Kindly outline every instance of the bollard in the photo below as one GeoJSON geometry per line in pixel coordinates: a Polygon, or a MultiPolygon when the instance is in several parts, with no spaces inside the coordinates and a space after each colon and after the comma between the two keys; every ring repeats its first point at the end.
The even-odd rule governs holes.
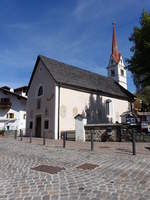
{"type": "Polygon", "coordinates": [[[15,130],[14,138],[16,141],[17,137],[17,130],[15,130]]]}
{"type": "Polygon", "coordinates": [[[93,136],[93,131],[91,131],[91,151],[95,150],[94,149],[94,145],[93,136]]]}
{"type": "Polygon", "coordinates": [[[133,128],[132,141],[132,147],[133,155],[136,155],[136,133],[134,129],[133,128]]]}
{"type": "Polygon", "coordinates": [[[30,143],[32,143],[32,133],[30,131],[30,143]]]}
{"type": "Polygon", "coordinates": [[[66,132],[64,132],[63,135],[63,148],[67,147],[66,146],[66,132]]]}
{"type": "Polygon", "coordinates": [[[45,132],[45,131],[43,133],[43,145],[47,144],[46,143],[45,132]]]}
{"type": "Polygon", "coordinates": [[[20,130],[20,141],[24,140],[23,139],[23,134],[21,128],[20,130]]]}

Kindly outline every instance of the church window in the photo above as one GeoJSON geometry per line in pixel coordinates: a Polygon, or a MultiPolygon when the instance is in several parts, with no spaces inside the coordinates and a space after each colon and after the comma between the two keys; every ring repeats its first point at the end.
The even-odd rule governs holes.
{"type": "Polygon", "coordinates": [[[110,110],[111,111],[110,105],[112,101],[109,99],[107,100],[106,101],[106,115],[110,115],[111,114],[110,110]]]}
{"type": "Polygon", "coordinates": [[[109,107],[109,103],[110,102],[106,101],[106,113],[108,116],[110,111],[109,107]]]}
{"type": "Polygon", "coordinates": [[[34,122],[30,121],[29,126],[30,129],[34,128],[33,127],[33,123],[34,122]]]}
{"type": "Polygon", "coordinates": [[[114,77],[115,75],[115,71],[113,70],[111,70],[111,76],[114,77]]]}
{"type": "Polygon", "coordinates": [[[46,120],[44,122],[44,129],[48,129],[49,127],[49,122],[50,121],[46,120]]]}
{"type": "Polygon", "coordinates": [[[44,87],[40,86],[38,92],[38,96],[44,95],[43,94],[43,88],[44,87]]]}
{"type": "Polygon", "coordinates": [[[124,76],[124,70],[121,69],[121,76],[124,76]]]}

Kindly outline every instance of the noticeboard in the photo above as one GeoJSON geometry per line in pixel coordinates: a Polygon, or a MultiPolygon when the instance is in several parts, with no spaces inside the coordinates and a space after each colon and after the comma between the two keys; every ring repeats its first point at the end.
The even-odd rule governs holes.
{"type": "Polygon", "coordinates": [[[130,116],[126,118],[126,123],[129,124],[136,124],[136,118],[132,116],[130,116]]]}

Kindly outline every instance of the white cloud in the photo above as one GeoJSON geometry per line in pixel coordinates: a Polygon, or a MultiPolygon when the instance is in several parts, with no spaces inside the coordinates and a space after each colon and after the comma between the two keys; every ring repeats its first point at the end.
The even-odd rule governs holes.
{"type": "Polygon", "coordinates": [[[134,8],[134,9],[138,8],[138,10],[141,6],[141,9],[148,5],[148,1],[146,0],[141,1],[133,0],[78,0],[77,3],[77,5],[74,11],[74,16],[80,21],[91,21],[97,19],[99,20],[99,23],[103,23],[103,26],[106,20],[113,20],[113,18],[122,18],[122,16],[126,16],[126,21],[127,21],[135,15],[131,14],[133,15],[130,14],[133,13],[133,6],[134,8]]]}

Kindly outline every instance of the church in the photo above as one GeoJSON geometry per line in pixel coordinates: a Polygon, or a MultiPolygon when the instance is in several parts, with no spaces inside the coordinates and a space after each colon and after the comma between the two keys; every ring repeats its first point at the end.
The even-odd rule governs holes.
{"type": "Polygon", "coordinates": [[[106,77],[102,75],[85,70],[41,55],[38,56],[35,66],[30,79],[28,89],[27,111],[26,134],[38,137],[42,137],[44,132],[47,138],[57,139],[61,139],[61,133],[65,131],[75,132],[75,117],[79,114],[84,115],[87,119],[87,123],[99,124],[102,123],[112,123],[121,122],[121,114],[126,111],[130,110],[130,106],[134,100],[134,96],[127,89],[127,79],[126,70],[122,56],[119,52],[117,42],[115,24],[113,24],[112,50],[109,63],[107,68],[108,76],[106,77]]]}

